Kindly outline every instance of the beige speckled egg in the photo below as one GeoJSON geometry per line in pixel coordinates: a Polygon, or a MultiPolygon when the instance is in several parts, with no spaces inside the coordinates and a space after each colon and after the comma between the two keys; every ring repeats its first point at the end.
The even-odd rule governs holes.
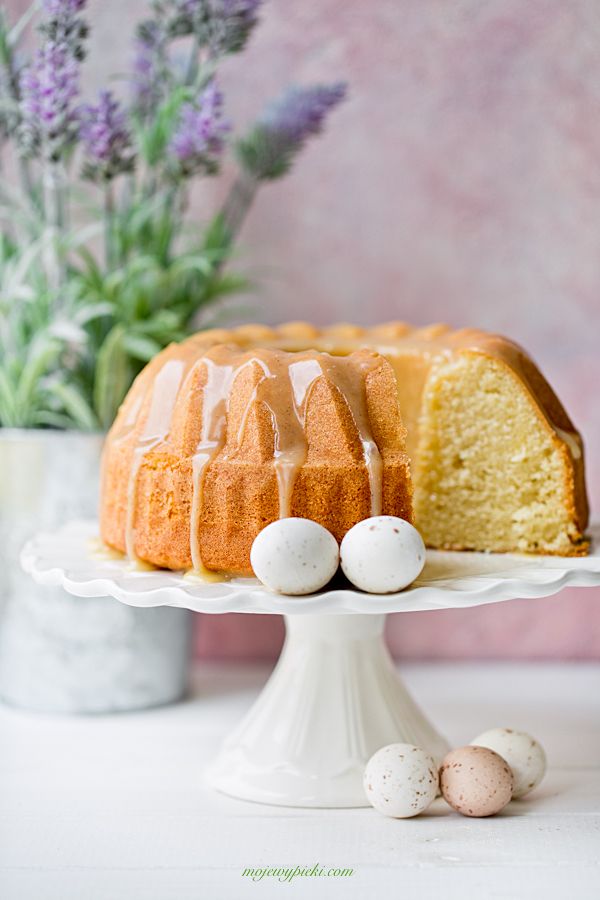
{"type": "Polygon", "coordinates": [[[465,746],[452,751],[444,758],[440,771],[440,788],[445,800],[458,812],[469,817],[484,817],[494,815],[506,806],[511,799],[513,788],[513,777],[510,767],[501,756],[492,750],[478,746],[465,746]]]}
{"type": "Polygon", "coordinates": [[[543,748],[531,735],[508,728],[495,728],[483,733],[473,740],[470,744],[486,747],[493,750],[507,761],[512,771],[514,780],[513,793],[513,798],[522,798],[537,786],[544,776],[546,769],[546,758],[543,748]]]}

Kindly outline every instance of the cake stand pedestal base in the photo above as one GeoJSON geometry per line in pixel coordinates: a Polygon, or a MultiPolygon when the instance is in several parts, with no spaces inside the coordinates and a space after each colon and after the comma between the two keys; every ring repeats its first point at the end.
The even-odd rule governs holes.
{"type": "Polygon", "coordinates": [[[446,742],[428,722],[399,679],[383,638],[385,615],[309,615],[285,616],[286,638],[280,659],[256,703],[226,742],[220,754],[206,775],[211,786],[223,792],[250,801],[289,806],[338,808],[368,806],[362,783],[365,765],[372,754],[382,746],[394,742],[408,742],[427,749],[439,762],[449,748],[446,742]]]}

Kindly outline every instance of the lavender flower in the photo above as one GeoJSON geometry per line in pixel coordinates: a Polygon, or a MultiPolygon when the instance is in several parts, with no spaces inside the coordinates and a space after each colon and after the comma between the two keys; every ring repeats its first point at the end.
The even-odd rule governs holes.
{"type": "Polygon", "coordinates": [[[237,149],[240,160],[246,171],[257,180],[275,179],[285,174],[290,168],[294,158],[309,138],[321,132],[327,115],[346,97],[347,84],[340,82],[329,85],[317,85],[306,88],[293,86],[267,108],[247,137],[240,141],[237,149]]]}
{"type": "Polygon", "coordinates": [[[213,80],[204,90],[196,102],[184,104],[181,109],[179,121],[169,145],[169,151],[172,167],[177,175],[186,177],[200,171],[211,174],[218,170],[219,157],[223,149],[225,136],[230,129],[230,125],[222,116],[223,96],[213,80]]]}
{"type": "Polygon", "coordinates": [[[161,99],[166,81],[165,36],[160,24],[154,20],[147,20],[138,27],[134,48],[133,76],[131,81],[132,85],[134,111],[143,119],[148,117],[156,108],[161,99]]]}
{"type": "Polygon", "coordinates": [[[87,23],[79,16],[86,4],[86,0],[43,0],[44,19],[39,29],[45,39],[37,52],[32,63],[22,71],[19,83],[19,110],[21,119],[19,134],[25,153],[32,154],[42,151],[47,160],[56,162],[77,139],[79,126],[79,112],[75,102],[79,92],[79,62],[85,57],[85,42],[88,32],[87,23]]]}
{"type": "Polygon", "coordinates": [[[346,96],[346,84],[341,82],[331,85],[318,85],[307,88],[293,86],[281,97],[270,105],[260,119],[262,126],[284,138],[290,144],[300,147],[309,136],[320,133],[325,118],[329,111],[339,103],[346,96]]]}
{"type": "Polygon", "coordinates": [[[40,32],[45,36],[48,41],[57,44],[64,44],[76,59],[83,60],[85,56],[85,41],[89,32],[88,25],[79,15],[84,9],[86,5],[86,0],[43,0],[43,10],[45,14],[45,18],[39,27],[40,32]]]}
{"type": "Polygon", "coordinates": [[[218,55],[225,53],[239,52],[243,49],[252,31],[258,22],[258,13],[262,0],[209,0],[208,5],[209,9],[208,22],[208,44],[213,54],[218,55]]]}
{"type": "Polygon", "coordinates": [[[193,34],[197,29],[202,20],[206,0],[163,0],[157,4],[158,11],[165,22],[167,31],[171,37],[181,37],[193,34]]]}
{"type": "Polygon", "coordinates": [[[164,0],[159,7],[167,21],[169,33],[174,37],[194,35],[199,45],[208,47],[213,55],[217,55],[241,51],[258,21],[258,10],[263,0],[164,0]]]}
{"type": "Polygon", "coordinates": [[[23,70],[20,81],[20,93],[21,135],[25,150],[31,154],[40,150],[47,159],[56,162],[70,145],[77,139],[79,127],[79,111],[75,103],[79,93],[79,65],[66,46],[48,42],[36,54],[33,64],[23,70]]]}
{"type": "Polygon", "coordinates": [[[80,136],[83,142],[86,157],[83,174],[91,180],[109,181],[119,174],[133,169],[134,159],[130,133],[128,128],[126,115],[110,91],[104,89],[100,92],[98,104],[85,106],[82,111],[80,136]]]}

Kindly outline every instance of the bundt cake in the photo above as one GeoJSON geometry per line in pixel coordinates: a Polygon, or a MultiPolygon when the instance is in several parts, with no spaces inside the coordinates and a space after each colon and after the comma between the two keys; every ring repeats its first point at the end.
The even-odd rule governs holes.
{"type": "Polygon", "coordinates": [[[161,352],[137,377],[104,444],[100,530],[105,543],[133,557],[163,567],[250,573],[250,550],[254,537],[270,521],[290,515],[314,518],[340,539],[356,522],[381,512],[414,521],[429,547],[574,555],[586,553],[587,510],[582,442],[556,396],[530,358],[517,345],[501,337],[474,330],[453,331],[442,325],[417,330],[399,322],[367,329],[344,324],[321,330],[304,323],[292,323],[275,328],[253,325],[230,330],[207,330],[161,352]]]}

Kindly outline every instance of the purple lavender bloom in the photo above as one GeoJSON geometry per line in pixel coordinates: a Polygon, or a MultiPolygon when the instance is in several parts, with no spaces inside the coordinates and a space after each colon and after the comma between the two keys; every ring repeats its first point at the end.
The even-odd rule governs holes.
{"type": "Polygon", "coordinates": [[[26,150],[33,152],[40,150],[50,160],[57,161],[68,147],[77,139],[79,127],[79,111],[75,102],[79,92],[79,66],[65,45],[48,42],[36,53],[33,63],[22,72],[20,83],[20,110],[22,123],[21,130],[26,150]]]}
{"type": "Polygon", "coordinates": [[[45,16],[39,27],[39,31],[52,43],[65,45],[76,59],[83,60],[85,56],[85,43],[89,30],[85,19],[79,15],[85,8],[87,0],[43,0],[42,6],[45,16]]]}
{"type": "Polygon", "coordinates": [[[310,137],[321,133],[327,115],[346,97],[347,86],[343,81],[329,85],[316,85],[306,88],[292,86],[277,100],[269,105],[248,136],[238,144],[238,154],[243,165],[250,174],[260,180],[277,178],[286,173],[290,168],[294,158],[310,137]]]}
{"type": "Polygon", "coordinates": [[[345,98],[347,88],[345,83],[340,82],[332,85],[317,85],[306,88],[293,86],[286,91],[284,95],[270,105],[258,122],[270,132],[284,138],[290,144],[300,147],[308,137],[320,133],[327,113],[345,98]]]}
{"type": "Polygon", "coordinates": [[[122,172],[131,171],[134,159],[130,133],[128,128],[126,115],[110,91],[104,90],[100,92],[98,104],[85,106],[82,110],[80,136],[83,142],[86,159],[84,165],[84,176],[93,180],[110,180],[122,172]]]}
{"type": "Polygon", "coordinates": [[[251,32],[258,21],[258,11],[263,0],[171,0],[166,4],[169,11],[168,26],[170,33],[175,36],[195,35],[200,45],[209,47],[214,56],[226,53],[237,52],[243,48],[251,32]]]}
{"type": "Polygon", "coordinates": [[[210,24],[209,45],[215,54],[241,51],[246,43],[250,34],[258,22],[258,12],[263,0],[209,0],[208,5],[210,9],[210,24]]]}
{"type": "Polygon", "coordinates": [[[178,124],[169,145],[169,153],[177,175],[189,176],[200,171],[210,174],[217,172],[219,157],[224,147],[224,140],[231,127],[222,115],[223,96],[213,80],[208,85],[195,103],[187,103],[182,106],[178,124]]]}
{"type": "Polygon", "coordinates": [[[153,112],[161,99],[165,82],[165,38],[159,23],[153,20],[148,20],[139,27],[134,46],[133,76],[131,80],[133,96],[133,106],[135,111],[141,118],[145,118],[153,112]]]}

